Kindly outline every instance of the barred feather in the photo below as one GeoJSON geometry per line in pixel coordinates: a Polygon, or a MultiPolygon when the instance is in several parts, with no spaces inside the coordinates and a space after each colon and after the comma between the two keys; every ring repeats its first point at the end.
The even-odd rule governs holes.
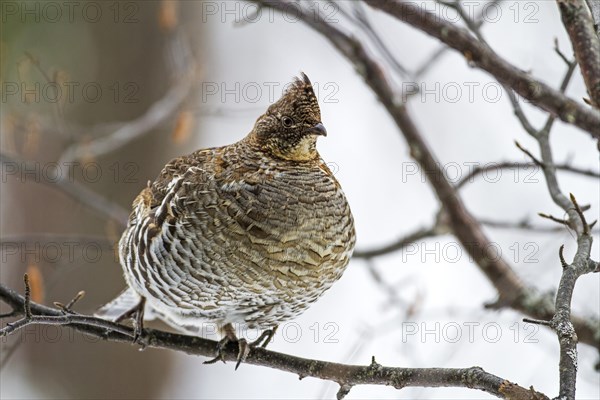
{"type": "Polygon", "coordinates": [[[136,197],[128,226],[119,243],[120,260],[129,286],[151,306],[163,320],[177,328],[191,330],[205,322],[241,323],[262,329],[271,328],[299,315],[341,277],[354,249],[355,234],[351,210],[340,186],[315,149],[316,135],[325,133],[320,122],[320,112],[309,79],[294,82],[284,96],[259,118],[253,131],[243,140],[228,146],[203,150],[176,159],[167,164],[157,179],[136,197]],[[281,121],[287,116],[294,122],[293,126],[281,121]],[[318,133],[311,127],[319,125],[318,133]]]}

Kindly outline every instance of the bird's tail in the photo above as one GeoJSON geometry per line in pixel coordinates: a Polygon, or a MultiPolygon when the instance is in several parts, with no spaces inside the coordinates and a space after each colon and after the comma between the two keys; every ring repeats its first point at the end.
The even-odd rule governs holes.
{"type": "MultiPolygon", "coordinates": [[[[124,315],[128,314],[137,307],[142,297],[131,288],[127,288],[118,296],[114,299],[97,310],[94,314],[95,317],[101,318],[115,322],[121,319],[124,315]]],[[[152,320],[156,318],[156,315],[151,308],[150,309],[147,304],[144,313],[144,320],[152,320]]]]}

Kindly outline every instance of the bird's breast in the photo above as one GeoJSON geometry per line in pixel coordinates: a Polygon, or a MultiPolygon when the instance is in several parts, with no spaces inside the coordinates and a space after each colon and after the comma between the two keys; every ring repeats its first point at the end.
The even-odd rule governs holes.
{"type": "Polygon", "coordinates": [[[236,255],[240,258],[265,265],[270,269],[284,275],[301,278],[309,274],[311,270],[346,263],[354,244],[354,229],[352,217],[346,198],[334,178],[319,168],[294,169],[289,171],[271,168],[231,179],[215,180],[215,196],[204,196],[207,202],[197,205],[194,217],[210,225],[211,235],[223,238],[227,245],[223,252],[236,255]]]}

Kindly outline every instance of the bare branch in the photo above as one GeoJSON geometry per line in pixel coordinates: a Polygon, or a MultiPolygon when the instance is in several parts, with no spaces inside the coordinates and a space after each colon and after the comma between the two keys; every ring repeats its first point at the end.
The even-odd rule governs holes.
{"type": "MultiPolygon", "coordinates": [[[[369,259],[385,255],[399,251],[414,243],[430,238],[436,237],[450,232],[449,228],[445,225],[436,222],[433,226],[425,228],[418,229],[413,232],[406,235],[387,245],[368,250],[358,250],[354,252],[353,257],[360,259],[369,259]]],[[[499,221],[483,218],[478,218],[478,221],[483,225],[494,228],[513,229],[542,232],[556,232],[563,231],[559,228],[538,226],[534,226],[525,219],[520,221],[499,221]]],[[[568,226],[568,222],[540,212],[538,215],[559,223],[564,226],[568,226]]]]}
{"type": "Polygon", "coordinates": [[[397,70],[400,75],[405,77],[409,75],[407,70],[396,58],[386,45],[379,35],[375,30],[369,20],[365,12],[361,2],[353,2],[349,3],[354,7],[354,20],[356,23],[371,39],[376,46],[388,61],[391,66],[397,70]]]}
{"type": "MultiPolygon", "coordinates": [[[[81,183],[69,179],[62,174],[61,179],[55,180],[50,179],[46,174],[41,174],[40,179],[35,181],[63,192],[79,202],[83,205],[92,209],[101,215],[112,219],[123,226],[126,224],[129,214],[126,210],[119,205],[105,198],[81,183]]],[[[14,167],[19,171],[23,169],[26,170],[34,170],[36,168],[28,167],[32,162],[18,159],[4,153],[0,153],[0,163],[14,167]]]]}
{"type": "Polygon", "coordinates": [[[600,37],[600,2],[597,0],[586,0],[586,2],[589,8],[592,15],[592,18],[594,22],[594,26],[596,31],[596,35],[600,37]]]}
{"type": "Polygon", "coordinates": [[[413,74],[415,80],[423,77],[436,63],[443,55],[447,53],[448,47],[443,45],[441,45],[418,67],[416,69],[413,74]]]}
{"type": "Polygon", "coordinates": [[[544,164],[534,156],[528,150],[521,146],[521,144],[517,141],[515,141],[515,145],[533,161],[534,163],[535,164],[541,167],[544,167],[544,164]]]}
{"type": "Polygon", "coordinates": [[[552,325],[551,321],[540,320],[527,318],[523,318],[523,322],[531,323],[532,324],[541,325],[549,327],[552,327],[552,325]]]}
{"type": "Polygon", "coordinates": [[[562,20],[572,43],[574,52],[589,94],[591,99],[591,103],[596,109],[600,109],[600,40],[597,35],[595,30],[594,23],[590,15],[587,7],[583,0],[557,0],[558,7],[560,11],[562,20]]]}
{"type": "MultiPolygon", "coordinates": [[[[267,367],[296,374],[301,378],[312,377],[339,383],[342,389],[338,393],[345,396],[351,387],[358,385],[381,385],[390,386],[400,389],[407,387],[460,387],[481,390],[500,398],[513,399],[530,399],[533,395],[540,399],[548,399],[544,394],[527,389],[491,374],[478,367],[456,369],[448,368],[399,368],[382,366],[374,362],[367,366],[349,365],[302,358],[267,350],[260,347],[253,348],[245,362],[250,364],[267,367]]],[[[66,314],[59,310],[32,303],[29,305],[36,315],[19,320],[0,329],[0,336],[5,336],[31,324],[66,325],[76,330],[107,341],[131,343],[134,333],[132,328],[93,317],[76,314],[66,314]]],[[[166,349],[184,352],[188,354],[212,357],[217,346],[217,342],[203,338],[171,333],[150,329],[144,329],[140,341],[150,347],[166,349]]],[[[0,298],[16,309],[23,309],[27,299],[0,283],[0,298]]],[[[233,342],[223,350],[224,361],[236,361],[238,349],[233,342]]]]}
{"type": "MultiPolygon", "coordinates": [[[[517,142],[516,145],[538,165],[542,167],[549,192],[554,202],[569,214],[569,221],[564,221],[545,214],[538,214],[542,217],[550,219],[560,223],[564,223],[577,231],[581,227],[575,217],[576,215],[565,195],[561,193],[556,175],[557,166],[554,162],[549,142],[549,136],[556,116],[550,115],[546,123],[542,129],[538,130],[532,127],[520,108],[520,105],[511,100],[516,115],[526,132],[538,142],[540,149],[542,160],[539,160],[517,142]]],[[[564,93],[573,74],[577,62],[567,60],[560,50],[555,40],[555,50],[560,57],[564,60],[568,67],[560,87],[560,92],[564,93]]]]}
{"type": "Polygon", "coordinates": [[[135,120],[126,123],[111,134],[98,138],[88,143],[77,143],[72,145],[64,151],[58,163],[66,163],[81,159],[90,157],[94,159],[98,157],[116,150],[135,139],[150,131],[169,118],[172,117],[179,106],[187,96],[191,87],[189,75],[181,77],[178,83],[172,86],[166,96],[155,103],[142,116],[135,120]]]}
{"type": "Polygon", "coordinates": [[[557,227],[537,226],[532,225],[526,218],[520,221],[505,221],[501,220],[497,221],[484,218],[477,218],[483,225],[493,228],[515,229],[527,231],[544,232],[563,232],[564,228],[557,227]]]}
{"type": "Polygon", "coordinates": [[[538,213],[539,216],[543,218],[548,219],[555,222],[568,227],[569,226],[569,222],[566,220],[561,219],[548,214],[542,213],[538,213]]]}
{"type": "MultiPolygon", "coordinates": [[[[506,170],[504,169],[515,170],[537,168],[540,166],[535,163],[511,161],[502,161],[498,162],[491,162],[483,166],[479,166],[475,167],[467,174],[455,185],[455,188],[459,189],[463,187],[468,183],[474,182],[474,178],[488,172],[499,170],[506,170]]],[[[573,166],[569,163],[560,163],[553,166],[558,170],[573,173],[589,177],[598,178],[600,179],[600,172],[594,171],[590,169],[586,169],[573,166]]]]}
{"type": "Polygon", "coordinates": [[[24,278],[25,292],[24,309],[25,319],[30,319],[32,318],[32,314],[30,306],[31,298],[31,291],[29,282],[29,278],[27,274],[24,274],[23,280],[24,278]]]}
{"type": "MultiPolygon", "coordinates": [[[[508,97],[512,106],[515,115],[527,133],[531,136],[535,138],[541,135],[548,135],[550,132],[556,119],[556,115],[549,115],[543,128],[538,130],[532,126],[525,114],[516,96],[511,90],[507,90],[508,97]]],[[[554,48],[555,51],[568,67],[559,89],[559,91],[564,94],[572,77],[577,64],[576,60],[570,60],[563,54],[558,45],[557,39],[555,39],[554,48]]]]}
{"type": "MultiPolygon", "coordinates": [[[[438,48],[429,58],[418,67],[414,73],[414,79],[418,79],[424,75],[435,63],[439,58],[449,50],[449,47],[442,45],[438,47],[438,48]]],[[[482,11],[476,18],[472,23],[471,27],[478,33],[486,20],[482,11]]],[[[501,0],[491,0],[489,5],[494,5],[503,1],[501,0]]],[[[459,8],[463,9],[462,17],[464,19],[469,16],[464,12],[464,8],[462,6],[459,8]]]]}
{"type": "MultiPolygon", "coordinates": [[[[577,278],[586,273],[594,271],[595,267],[590,262],[590,257],[592,238],[589,233],[590,229],[583,212],[572,193],[569,201],[560,189],[556,175],[556,170],[549,141],[550,133],[555,117],[551,115],[542,129],[538,131],[532,128],[524,116],[519,117],[516,105],[512,103],[518,118],[526,131],[538,141],[541,154],[541,162],[516,142],[517,146],[542,167],[550,195],[555,204],[562,208],[568,214],[568,220],[563,220],[541,213],[539,215],[573,228],[577,233],[578,238],[577,251],[572,264],[567,263],[563,255],[564,245],[559,248],[559,258],[563,271],[556,296],[555,305],[555,312],[551,320],[528,320],[531,322],[549,326],[555,331],[558,337],[560,350],[559,373],[560,378],[559,391],[559,398],[575,399],[577,371],[577,344],[579,340],[574,327],[574,319],[571,315],[571,298],[577,278]]],[[[559,49],[555,42],[555,50],[568,66],[568,68],[560,88],[561,93],[564,93],[571,78],[576,64],[569,61],[559,49]]],[[[600,332],[600,327],[596,332],[600,332]]]]}
{"type": "MultiPolygon", "coordinates": [[[[524,125],[525,130],[536,139],[540,147],[541,159],[540,163],[543,170],[548,190],[553,201],[567,213],[569,220],[563,220],[544,214],[538,215],[566,225],[576,230],[578,236],[577,251],[573,261],[570,265],[564,258],[563,252],[564,246],[559,248],[559,257],[563,270],[556,296],[555,305],[555,311],[550,321],[543,323],[552,327],[558,336],[560,349],[559,374],[560,379],[559,390],[559,398],[575,399],[577,371],[577,344],[579,340],[575,327],[576,321],[571,315],[571,300],[575,284],[578,277],[586,273],[594,271],[594,266],[590,264],[590,257],[592,238],[589,233],[590,229],[582,210],[574,196],[570,193],[570,201],[562,192],[558,184],[552,152],[549,141],[550,131],[555,118],[550,115],[544,128],[536,132],[532,132],[524,125]]],[[[561,92],[565,91],[574,69],[574,63],[568,63],[568,69],[560,88],[561,92]]],[[[535,158],[527,151],[520,146],[518,147],[532,158],[535,158]]],[[[596,331],[596,341],[600,330],[600,326],[596,331]]],[[[557,46],[556,50],[564,59],[557,46]]]]}
{"type": "Polygon", "coordinates": [[[572,322],[571,313],[571,302],[575,284],[578,278],[582,275],[593,271],[589,262],[589,257],[591,249],[592,239],[589,234],[584,233],[579,237],[577,251],[574,259],[572,263],[563,268],[563,272],[557,292],[555,308],[556,312],[552,320],[552,325],[557,334],[559,340],[560,350],[559,373],[560,381],[559,398],[575,399],[575,394],[577,371],[577,348],[578,338],[572,322]]]}
{"type": "Polygon", "coordinates": [[[73,299],[71,300],[65,305],[59,302],[54,302],[54,305],[61,310],[66,313],[73,313],[72,308],[79,300],[85,296],[85,291],[79,291],[73,299]]]}
{"type": "Polygon", "coordinates": [[[353,257],[367,259],[387,254],[401,250],[412,243],[420,241],[426,238],[437,236],[441,233],[433,227],[431,228],[421,228],[403,237],[388,245],[373,249],[354,252],[353,257]]]}
{"type": "Polygon", "coordinates": [[[522,108],[519,100],[513,91],[509,89],[506,92],[507,94],[515,115],[523,127],[530,135],[534,136],[538,133],[537,129],[532,126],[525,114],[522,108]]]}
{"type": "Polygon", "coordinates": [[[579,233],[583,228],[580,219],[571,202],[562,192],[559,186],[554,162],[552,152],[549,141],[549,134],[544,133],[536,136],[540,149],[542,166],[548,190],[554,203],[567,213],[569,221],[569,226],[579,233]]]}
{"type": "MultiPolygon", "coordinates": [[[[554,42],[555,46],[554,47],[555,51],[557,54],[568,66],[572,64],[574,62],[570,60],[569,60],[567,56],[560,50],[558,43],[558,39],[556,38],[555,37],[554,42]]],[[[576,59],[575,62],[576,64],[576,59]]]]}
{"type": "MultiPolygon", "coordinates": [[[[29,52],[25,51],[26,61],[33,65],[49,86],[53,88],[55,98],[59,97],[58,93],[60,85],[58,81],[58,71],[54,71],[51,77],[47,71],[42,66],[40,60],[29,52]]],[[[62,129],[57,129],[57,132],[62,136],[69,137],[64,116],[64,102],[56,101],[53,106],[53,111],[54,117],[62,129]]],[[[17,73],[21,82],[25,81],[21,75],[19,68],[23,61],[17,62],[17,73]]]]}
{"type": "Polygon", "coordinates": [[[186,38],[181,35],[175,35],[172,44],[169,48],[173,53],[171,58],[176,61],[177,71],[175,75],[176,79],[165,96],[156,102],[140,117],[124,124],[113,132],[87,143],[76,143],[67,148],[60,157],[59,163],[64,163],[84,158],[96,158],[111,152],[149,132],[171,117],[175,115],[178,108],[188,96],[192,87],[195,67],[190,48],[186,38]]]}
{"type": "Polygon", "coordinates": [[[594,273],[599,273],[600,271],[600,262],[594,261],[590,259],[588,262],[589,264],[589,269],[594,273]]]}
{"type": "Polygon", "coordinates": [[[368,4],[389,14],[432,36],[437,38],[447,45],[463,54],[469,63],[482,69],[493,75],[501,83],[511,88],[521,96],[531,101],[531,103],[558,117],[562,120],[590,133],[594,137],[600,140],[600,113],[587,108],[540,81],[533,78],[530,74],[517,68],[491,50],[488,46],[473,37],[467,30],[442,19],[423,9],[414,3],[397,0],[384,1],[380,0],[365,0],[368,4]]]}
{"type": "Polygon", "coordinates": [[[343,384],[341,384],[336,396],[337,400],[341,400],[345,398],[345,397],[350,391],[352,387],[351,385],[343,384]]]}
{"type": "Polygon", "coordinates": [[[564,253],[564,244],[560,246],[559,251],[559,258],[563,269],[568,267],[568,264],[565,259],[564,256],[563,251],[564,253]]]}
{"type": "Polygon", "coordinates": [[[589,235],[589,225],[588,225],[583,212],[576,200],[576,199],[572,193],[570,193],[570,199],[572,202],[579,217],[580,218],[583,229],[582,234],[585,235],[589,235]]]}

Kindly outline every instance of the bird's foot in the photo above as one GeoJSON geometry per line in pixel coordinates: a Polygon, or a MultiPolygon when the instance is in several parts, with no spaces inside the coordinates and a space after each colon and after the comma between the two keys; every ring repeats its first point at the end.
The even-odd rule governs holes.
{"type": "Polygon", "coordinates": [[[238,354],[237,356],[235,370],[237,370],[241,363],[244,362],[250,353],[251,348],[247,341],[244,339],[239,339],[238,342],[238,354]]]}
{"type": "Polygon", "coordinates": [[[140,344],[143,349],[146,345],[142,339],[142,336],[144,327],[143,323],[145,304],[146,300],[143,296],[137,305],[124,313],[115,320],[115,322],[119,323],[126,319],[132,319],[134,328],[133,337],[133,343],[140,344]]]}
{"type": "Polygon", "coordinates": [[[225,364],[224,350],[229,343],[238,343],[238,354],[236,359],[236,363],[235,370],[237,370],[240,364],[245,361],[250,352],[250,346],[246,340],[242,338],[238,339],[235,334],[233,327],[229,324],[224,327],[225,337],[218,343],[217,348],[217,356],[210,360],[204,362],[204,364],[212,364],[221,361],[225,364]]]}
{"type": "Polygon", "coordinates": [[[238,339],[235,334],[235,330],[231,324],[228,324],[223,327],[224,337],[217,345],[217,354],[215,358],[204,362],[204,364],[213,364],[219,361],[225,362],[224,350],[228,344],[237,342],[238,346],[238,354],[237,354],[235,370],[237,370],[241,363],[245,361],[253,348],[260,347],[265,348],[274,336],[277,329],[277,327],[263,331],[262,334],[254,341],[249,344],[245,338],[238,339]]]}
{"type": "Polygon", "coordinates": [[[276,332],[277,328],[277,326],[276,326],[271,329],[268,329],[262,332],[262,334],[254,341],[250,343],[250,348],[259,347],[266,348],[273,338],[276,332]]]}

